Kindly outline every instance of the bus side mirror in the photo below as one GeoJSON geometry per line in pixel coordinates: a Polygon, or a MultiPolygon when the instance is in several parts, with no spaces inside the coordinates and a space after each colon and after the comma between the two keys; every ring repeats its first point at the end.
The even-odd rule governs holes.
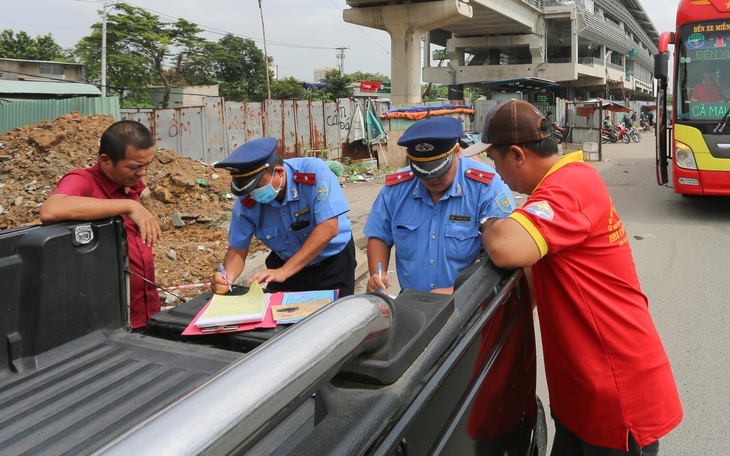
{"type": "Polygon", "coordinates": [[[654,55],[654,77],[661,81],[666,82],[668,78],[668,70],[669,52],[664,52],[654,55]]]}

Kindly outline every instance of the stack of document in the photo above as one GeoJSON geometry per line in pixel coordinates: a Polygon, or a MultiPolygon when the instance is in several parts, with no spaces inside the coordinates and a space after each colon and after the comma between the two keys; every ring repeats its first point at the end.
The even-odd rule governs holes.
{"type": "Polygon", "coordinates": [[[241,295],[229,294],[223,295],[215,294],[211,299],[209,303],[200,316],[195,321],[194,325],[199,328],[211,328],[236,325],[263,321],[269,306],[270,294],[264,294],[260,286],[257,282],[253,282],[250,286],[248,292],[241,295]]]}
{"type": "Polygon", "coordinates": [[[338,290],[317,290],[315,291],[291,292],[276,293],[276,295],[281,295],[281,305],[271,306],[273,317],[277,324],[289,324],[299,322],[304,318],[337,299],[338,290]]]}

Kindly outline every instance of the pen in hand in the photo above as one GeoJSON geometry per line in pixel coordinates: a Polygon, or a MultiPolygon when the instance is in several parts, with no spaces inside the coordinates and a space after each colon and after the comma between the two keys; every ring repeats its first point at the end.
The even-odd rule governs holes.
{"type": "Polygon", "coordinates": [[[221,273],[228,286],[230,292],[232,292],[232,288],[230,284],[228,281],[227,275],[224,268],[222,264],[219,264],[218,266],[221,273]]]}
{"type": "MultiPolygon", "coordinates": [[[[379,261],[378,266],[378,274],[379,278],[381,281],[382,283],[382,265],[379,261]]],[[[382,293],[383,291],[382,287],[379,287],[379,292],[382,293]]]]}

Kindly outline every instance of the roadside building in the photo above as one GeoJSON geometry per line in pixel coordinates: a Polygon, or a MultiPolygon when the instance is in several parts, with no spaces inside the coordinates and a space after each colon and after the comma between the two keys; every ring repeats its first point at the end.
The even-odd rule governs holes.
{"type": "Polygon", "coordinates": [[[67,62],[46,61],[15,59],[0,58],[0,80],[17,81],[31,81],[84,82],[85,73],[83,64],[67,62]]]}
{"type": "Polygon", "coordinates": [[[427,3],[401,3],[384,5],[380,2],[364,0],[344,11],[345,21],[390,31],[396,18],[408,17],[410,22],[407,32],[400,35],[391,34],[394,52],[392,60],[393,99],[394,103],[411,103],[420,101],[417,81],[411,81],[409,62],[423,61],[422,81],[450,86],[450,100],[461,100],[464,87],[482,87],[493,100],[501,94],[536,102],[538,93],[565,99],[589,99],[597,96],[616,99],[648,100],[653,96],[653,56],[657,51],[658,33],[638,0],[505,0],[501,2],[473,2],[436,10],[427,3]],[[411,44],[422,35],[425,29],[423,55],[411,44]]]}

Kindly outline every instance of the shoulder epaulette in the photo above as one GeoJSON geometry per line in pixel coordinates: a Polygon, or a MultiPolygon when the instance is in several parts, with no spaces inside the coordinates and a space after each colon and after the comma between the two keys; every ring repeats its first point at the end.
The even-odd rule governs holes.
{"type": "Polygon", "coordinates": [[[256,201],[252,198],[250,194],[248,194],[241,200],[241,204],[248,209],[250,209],[255,205],[256,201]]]}
{"type": "Polygon", "coordinates": [[[408,170],[409,171],[405,171],[388,175],[386,177],[386,186],[396,185],[396,184],[407,181],[413,178],[414,176],[412,171],[408,170]]]}
{"type": "Polygon", "coordinates": [[[316,182],[316,173],[294,173],[293,178],[296,183],[314,185],[316,182]]]}
{"type": "Polygon", "coordinates": [[[470,168],[465,171],[465,176],[472,179],[486,184],[490,184],[495,174],[488,172],[472,168],[470,168]]]}

